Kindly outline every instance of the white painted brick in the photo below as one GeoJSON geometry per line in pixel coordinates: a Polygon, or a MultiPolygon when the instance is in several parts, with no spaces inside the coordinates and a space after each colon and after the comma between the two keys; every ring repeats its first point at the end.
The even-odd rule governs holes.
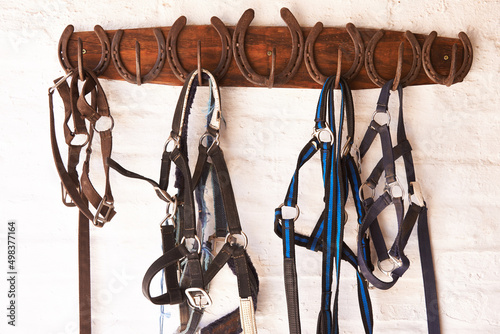
{"type": "MultiPolygon", "coordinates": [[[[78,317],[77,294],[77,212],[60,204],[60,183],[51,158],[46,91],[53,79],[63,74],[56,57],[57,42],[64,27],[72,23],[77,31],[92,30],[96,23],[108,29],[169,26],[181,15],[186,15],[190,24],[207,24],[214,14],[233,27],[245,9],[251,7],[256,10],[254,25],[284,25],[278,11],[283,6],[290,8],[302,26],[310,27],[320,20],[327,26],[343,26],[350,21],[360,28],[377,28],[426,34],[435,29],[440,36],[455,37],[462,30],[468,34],[474,46],[474,63],[464,82],[448,87],[433,85],[408,87],[403,94],[408,138],[412,144],[417,177],[421,184],[429,209],[429,223],[438,283],[440,310],[443,333],[496,333],[500,332],[498,274],[500,247],[496,239],[500,232],[497,215],[500,208],[500,146],[498,142],[500,95],[497,82],[500,75],[498,17],[500,5],[497,1],[430,0],[418,1],[318,1],[314,3],[288,0],[277,3],[255,0],[239,4],[232,1],[184,1],[148,0],[135,4],[119,2],[30,0],[22,2],[5,0],[0,13],[0,53],[3,84],[0,94],[2,109],[0,160],[0,246],[6,238],[4,221],[15,218],[19,226],[19,326],[15,329],[0,321],[0,333],[37,332],[63,334],[76,333],[78,317]]],[[[226,125],[221,132],[221,144],[228,164],[243,227],[250,240],[248,251],[259,273],[261,282],[257,320],[260,333],[286,333],[288,328],[282,272],[282,242],[273,233],[274,208],[282,202],[295,167],[297,155],[310,137],[319,90],[246,88],[224,88],[220,91],[226,125]]],[[[95,333],[150,333],[158,331],[159,308],[148,302],[141,294],[142,274],[161,252],[158,225],[166,210],[149,185],[122,177],[112,171],[111,180],[116,202],[117,217],[103,229],[92,229],[92,268],[94,327],[95,333]]],[[[161,151],[169,131],[180,88],[154,85],[133,86],[127,83],[102,80],[115,121],[113,149],[114,158],[126,167],[152,178],[158,179],[161,151]]],[[[412,265],[397,285],[389,291],[371,291],[375,321],[375,333],[418,333],[427,331],[417,236],[414,230],[406,249],[412,265]]],[[[303,333],[315,333],[321,286],[321,254],[299,249],[297,253],[303,333]]],[[[296,228],[304,233],[311,231],[321,210],[322,187],[319,159],[313,159],[302,169],[299,202],[302,213],[296,228]]],[[[353,270],[343,263],[339,319],[342,333],[362,333],[353,270]]],[[[356,142],[360,142],[374,109],[379,89],[353,91],[356,116],[356,142]]],[[[205,323],[238,304],[222,286],[235,290],[233,275],[227,271],[213,283],[214,296],[219,299],[205,323]]],[[[357,233],[353,203],[349,199],[345,241],[354,249],[357,233]]],[[[196,111],[190,123],[191,139],[203,131],[202,112],[196,111]]],[[[103,187],[98,150],[93,158],[93,178],[99,190],[103,187]]],[[[381,155],[375,148],[363,162],[363,176],[381,155]]],[[[392,214],[388,212],[383,227],[388,237],[396,234],[392,214]]],[[[394,123],[397,119],[397,94],[393,94],[390,105],[394,123]]],[[[176,327],[176,315],[173,307],[171,327],[176,327]]],[[[0,293],[6,290],[6,282],[0,279],[0,293]]],[[[194,140],[190,147],[191,157],[197,151],[194,140]]],[[[206,97],[206,87],[198,93],[206,97]]]]}

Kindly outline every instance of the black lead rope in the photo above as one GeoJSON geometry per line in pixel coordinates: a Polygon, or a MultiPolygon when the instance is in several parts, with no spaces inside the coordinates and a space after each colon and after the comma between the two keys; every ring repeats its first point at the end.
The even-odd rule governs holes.
{"type": "Polygon", "coordinates": [[[377,134],[380,138],[382,149],[382,157],[361,187],[360,195],[366,214],[359,229],[358,240],[358,261],[361,272],[372,285],[380,289],[390,289],[406,271],[411,263],[403,252],[415,223],[418,221],[418,236],[426,302],[428,329],[430,334],[440,333],[440,326],[434,269],[428,228],[426,203],[423,199],[420,187],[416,180],[410,145],[406,136],[403,118],[403,97],[401,84],[398,86],[399,102],[399,113],[397,131],[397,145],[393,147],[389,128],[390,118],[388,111],[388,102],[393,80],[389,80],[382,88],[375,113],[362,141],[360,147],[360,154],[361,158],[366,154],[377,134]],[[388,251],[379,226],[378,215],[390,205],[394,205],[397,220],[398,234],[388,251]],[[379,269],[393,280],[389,281],[382,280],[375,276],[373,267],[363,255],[369,249],[370,245],[368,234],[370,235],[377,255],[379,269]],[[406,174],[409,204],[406,216],[404,212],[404,189],[396,175],[395,160],[403,158],[406,174]],[[382,195],[375,199],[375,189],[383,173],[385,177],[385,187],[382,195]],[[367,190],[371,193],[369,197],[364,194],[367,190]]]}
{"type": "MultiPolygon", "coordinates": [[[[316,251],[321,251],[323,255],[321,308],[318,319],[317,334],[339,333],[338,318],[338,309],[340,274],[340,265],[342,259],[351,264],[356,271],[358,288],[358,299],[364,326],[365,333],[373,333],[373,318],[367,282],[358,269],[358,260],[356,256],[343,241],[344,225],[347,219],[345,208],[348,192],[348,187],[350,183],[360,223],[363,216],[363,209],[358,195],[360,182],[357,165],[350,153],[354,134],[354,109],[350,90],[345,80],[340,78],[342,98],[339,125],[336,131],[334,112],[334,93],[335,77],[330,77],[325,82],[318,103],[313,136],[299,154],[296,170],[290,183],[284,202],[275,211],[275,232],[283,241],[285,290],[287,303],[290,334],[301,333],[295,253],[295,244],[316,251]],[[325,193],[324,198],[325,207],[311,235],[308,236],[295,232],[295,223],[299,215],[298,194],[299,169],[320,150],[325,193]],[[342,137],[344,116],[347,120],[347,140],[342,147],[342,137]],[[283,211],[284,207],[296,208],[295,217],[288,217],[283,211]],[[335,268],[335,280],[332,276],[335,268]],[[336,289],[332,291],[334,282],[336,289]]],[[[370,256],[367,251],[361,254],[365,262],[369,261],[370,256]]]]}

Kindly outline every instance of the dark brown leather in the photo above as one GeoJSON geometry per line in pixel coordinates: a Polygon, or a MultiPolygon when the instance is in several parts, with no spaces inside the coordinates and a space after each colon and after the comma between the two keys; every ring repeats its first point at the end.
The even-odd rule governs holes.
{"type": "Polygon", "coordinates": [[[109,167],[106,161],[111,157],[112,145],[111,127],[107,130],[99,132],[95,127],[95,122],[104,116],[111,117],[105,94],[94,73],[84,70],[86,79],[81,92],[78,91],[78,74],[74,73],[55,80],[56,85],[49,90],[49,108],[50,134],[53,158],[61,181],[63,193],[63,203],[68,206],[75,206],[79,208],[78,231],[79,294],[80,334],[90,334],[92,329],[91,308],[91,277],[89,220],[97,226],[101,227],[115,215],[113,204],[113,198],[109,181],[109,167]],[[101,145],[101,154],[103,159],[106,182],[104,196],[101,197],[92,184],[89,175],[89,166],[92,150],[91,144],[95,132],[100,133],[101,145]],[[56,136],[53,96],[55,89],[59,92],[64,106],[63,132],[65,141],[68,147],[68,159],[67,168],[63,163],[56,136]],[[77,171],[81,152],[86,145],[86,158],[83,164],[81,178],[79,179],[77,171]],[[76,135],[87,135],[85,142],[73,144],[76,135]],[[92,213],[89,208],[89,202],[96,208],[96,212],[92,213]],[[85,98],[87,94],[91,94],[91,104],[87,102],[85,98]],[[87,129],[85,119],[89,120],[92,129],[87,129]],[[72,74],[70,87],[67,83],[66,78],[72,74]],[[73,119],[73,131],[69,125],[69,119],[73,119]],[[66,202],[66,194],[71,198],[71,203],[66,202]]]}

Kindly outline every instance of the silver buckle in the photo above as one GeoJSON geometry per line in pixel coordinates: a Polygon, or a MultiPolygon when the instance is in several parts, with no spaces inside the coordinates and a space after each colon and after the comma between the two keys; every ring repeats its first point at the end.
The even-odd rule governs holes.
{"type": "Polygon", "coordinates": [[[109,202],[107,201],[105,196],[104,196],[101,201],[98,207],[94,216],[93,224],[96,226],[101,227],[106,223],[109,222],[109,218],[114,207],[114,202],[109,202]],[[108,209],[105,215],[102,215],[101,212],[103,208],[107,208],[108,209]]]}
{"type": "Polygon", "coordinates": [[[204,289],[198,288],[189,288],[185,290],[185,293],[188,299],[188,303],[192,308],[196,308],[201,310],[206,308],[212,305],[212,301],[209,295],[204,289]]]}

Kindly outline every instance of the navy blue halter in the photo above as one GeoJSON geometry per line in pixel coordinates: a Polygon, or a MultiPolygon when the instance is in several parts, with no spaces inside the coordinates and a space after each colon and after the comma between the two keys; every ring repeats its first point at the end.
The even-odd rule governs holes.
{"type": "Polygon", "coordinates": [[[389,128],[390,118],[388,111],[388,104],[390,92],[393,83],[391,79],[382,88],[373,118],[360,145],[360,154],[361,158],[365,155],[376,137],[379,135],[382,149],[382,157],[361,187],[362,202],[366,212],[358,233],[358,261],[360,270],[366,278],[374,287],[385,290],[391,288],[406,271],[410,265],[410,261],[403,252],[414,226],[418,221],[418,236],[427,312],[428,330],[430,334],[440,334],[440,325],[435,278],[427,219],[427,208],[415,176],[414,166],[411,152],[412,148],[406,136],[403,115],[403,93],[401,85],[397,87],[399,98],[399,112],[397,130],[397,144],[393,147],[389,128]],[[398,233],[391,247],[387,249],[377,218],[380,213],[392,204],[395,208],[398,233]],[[378,278],[372,265],[366,261],[364,253],[369,250],[370,244],[368,234],[370,235],[378,260],[378,268],[393,280],[382,280],[378,278]],[[405,215],[404,210],[404,188],[396,174],[395,161],[402,158],[405,166],[409,205],[405,215]],[[383,192],[379,197],[375,198],[375,189],[383,174],[385,179],[385,186],[383,192]],[[370,189],[370,196],[366,196],[365,191],[370,189]]]}

